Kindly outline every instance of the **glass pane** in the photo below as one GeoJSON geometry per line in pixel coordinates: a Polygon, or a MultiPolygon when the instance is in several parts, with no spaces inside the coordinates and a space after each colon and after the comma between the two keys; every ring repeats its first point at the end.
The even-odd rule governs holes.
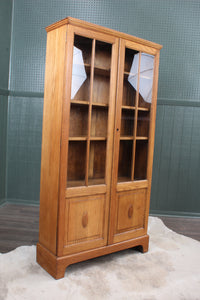
{"type": "Polygon", "coordinates": [[[83,105],[79,105],[71,103],[70,114],[70,124],[69,137],[87,137],[88,121],[88,106],[83,105]]]}
{"type": "Polygon", "coordinates": [[[143,180],[147,178],[147,173],[146,175],[147,169],[147,161],[148,145],[148,141],[146,140],[140,140],[136,142],[136,147],[135,162],[134,179],[137,180],[143,180]]]}
{"type": "Polygon", "coordinates": [[[102,137],[106,138],[107,136],[107,132],[108,114],[108,109],[105,107],[93,107],[92,110],[91,127],[91,132],[90,130],[91,136],[92,137],[102,137]]]}
{"type": "Polygon", "coordinates": [[[140,73],[139,93],[139,107],[145,107],[149,109],[150,109],[151,104],[152,100],[152,92],[153,80],[154,60],[154,56],[145,53],[141,53],[140,73]]]}
{"type": "Polygon", "coordinates": [[[131,140],[121,140],[120,143],[119,161],[118,170],[118,182],[123,182],[132,180],[131,179],[132,161],[132,155],[133,141],[131,140]]]}
{"type": "Polygon", "coordinates": [[[67,185],[68,187],[79,186],[85,185],[85,173],[86,153],[86,142],[84,141],[69,141],[68,158],[68,165],[67,170],[68,168],[67,179],[67,185]]]}
{"type": "Polygon", "coordinates": [[[124,74],[123,93],[122,105],[125,106],[130,106],[135,107],[136,94],[138,79],[138,66],[139,54],[137,51],[130,49],[126,48],[125,51],[125,55],[124,74]]]}
{"type": "Polygon", "coordinates": [[[111,61],[111,57],[112,45],[104,42],[96,41],[95,53],[94,70],[93,94],[93,100],[92,98],[93,103],[98,103],[104,105],[108,105],[109,101],[110,83],[110,75],[111,61]]]}
{"type": "Polygon", "coordinates": [[[131,136],[133,137],[134,120],[134,116],[135,112],[131,110],[123,110],[122,108],[121,121],[121,127],[120,131],[121,133],[121,137],[127,137],[131,136]]]}
{"type": "Polygon", "coordinates": [[[71,95],[71,100],[89,101],[90,89],[90,74],[91,62],[92,44],[92,40],[81,36],[75,35],[74,39],[73,58],[72,78],[71,95]]]}
{"type": "Polygon", "coordinates": [[[150,115],[150,111],[138,111],[137,126],[137,137],[148,137],[149,135],[149,125],[150,115]]]}
{"type": "Polygon", "coordinates": [[[93,185],[105,183],[105,175],[106,155],[106,142],[104,141],[91,141],[90,144],[89,166],[88,183],[89,185],[93,185]]]}

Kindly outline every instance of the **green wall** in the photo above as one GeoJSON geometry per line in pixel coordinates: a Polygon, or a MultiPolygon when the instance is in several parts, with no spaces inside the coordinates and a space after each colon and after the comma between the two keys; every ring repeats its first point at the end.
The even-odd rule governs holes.
{"type": "Polygon", "coordinates": [[[151,212],[185,214],[200,214],[200,202],[198,198],[200,191],[199,179],[200,175],[200,129],[200,70],[199,66],[200,56],[199,50],[200,46],[199,32],[200,28],[200,2],[196,0],[187,1],[183,0],[170,1],[158,0],[123,0],[95,0],[91,1],[81,0],[72,1],[66,0],[41,0],[29,1],[22,0],[14,2],[13,12],[11,61],[10,74],[10,87],[7,144],[7,199],[14,201],[23,201],[27,203],[39,203],[39,182],[43,99],[46,37],[45,26],[68,16],[76,17],[162,44],[158,96],[158,106],[152,192],[151,207],[151,212]]]}
{"type": "Polygon", "coordinates": [[[12,4],[12,0],[1,0],[0,3],[0,204],[4,202],[6,197],[6,152],[7,130],[7,119],[8,97],[8,89],[9,67],[10,50],[11,28],[12,4]]]}

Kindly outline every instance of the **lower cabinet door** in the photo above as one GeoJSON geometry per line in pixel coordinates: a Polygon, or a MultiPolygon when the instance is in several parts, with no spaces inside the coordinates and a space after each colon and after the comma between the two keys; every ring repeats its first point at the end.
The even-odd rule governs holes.
{"type": "Polygon", "coordinates": [[[117,193],[116,204],[117,202],[117,207],[115,219],[115,227],[113,241],[114,243],[119,242],[137,237],[145,234],[145,223],[146,201],[146,189],[138,189],[140,190],[125,191],[117,193]]]}
{"type": "Polygon", "coordinates": [[[106,203],[106,194],[100,195],[86,196],[82,197],[66,199],[65,218],[65,225],[64,244],[63,255],[67,254],[74,253],[98,247],[102,246],[107,244],[107,226],[106,203]]]}

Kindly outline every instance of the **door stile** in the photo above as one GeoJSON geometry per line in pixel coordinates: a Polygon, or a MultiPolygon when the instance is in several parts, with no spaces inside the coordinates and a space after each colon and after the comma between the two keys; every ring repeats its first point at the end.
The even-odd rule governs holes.
{"type": "Polygon", "coordinates": [[[155,132],[156,120],[157,100],[158,83],[159,65],[159,60],[160,52],[158,51],[156,52],[154,63],[153,85],[152,96],[152,102],[150,120],[149,136],[148,155],[147,162],[148,160],[147,169],[147,178],[149,185],[148,183],[147,196],[146,210],[145,221],[145,230],[147,230],[148,224],[148,217],[150,205],[151,187],[152,179],[153,159],[154,150],[155,132]]]}
{"type": "Polygon", "coordinates": [[[95,51],[95,46],[96,42],[94,38],[92,44],[92,49],[91,66],[91,71],[90,91],[89,103],[88,120],[88,129],[87,144],[86,165],[85,178],[85,182],[86,186],[88,186],[88,182],[89,168],[89,164],[90,146],[90,141],[91,123],[92,105],[93,89],[94,73],[94,69],[95,51]]]}
{"type": "Polygon", "coordinates": [[[138,76],[137,87],[136,96],[135,111],[134,127],[133,130],[133,140],[132,163],[131,177],[131,181],[135,180],[134,179],[134,175],[135,161],[136,141],[137,132],[137,128],[138,110],[139,95],[140,77],[140,72],[141,54],[141,50],[139,53],[138,74],[138,76]]]}
{"type": "Polygon", "coordinates": [[[107,183],[107,187],[109,192],[109,198],[110,196],[111,179],[112,169],[112,160],[114,148],[113,142],[114,138],[113,134],[114,128],[115,117],[116,101],[116,96],[117,78],[116,73],[117,75],[118,66],[117,61],[118,63],[118,58],[119,44],[118,39],[116,39],[112,46],[112,53],[111,70],[110,87],[109,100],[110,98],[109,109],[108,120],[110,120],[109,125],[108,123],[107,144],[107,155],[106,159],[107,163],[108,161],[111,163],[107,164],[106,162],[107,167],[106,170],[105,178],[107,183]]]}
{"type": "Polygon", "coordinates": [[[120,138],[121,116],[121,110],[123,91],[123,70],[124,66],[125,48],[125,41],[121,39],[119,39],[119,57],[118,64],[117,83],[116,100],[115,117],[114,136],[113,140],[114,140],[113,144],[114,146],[113,150],[112,171],[111,185],[110,206],[110,220],[109,227],[108,244],[112,244],[113,242],[116,214],[115,215],[116,209],[116,196],[117,178],[118,172],[119,146],[120,138]]]}

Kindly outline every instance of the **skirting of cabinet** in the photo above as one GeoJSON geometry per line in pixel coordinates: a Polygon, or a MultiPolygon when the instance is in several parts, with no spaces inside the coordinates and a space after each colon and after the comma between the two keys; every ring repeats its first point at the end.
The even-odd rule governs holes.
{"type": "Polygon", "coordinates": [[[66,256],[58,257],[54,255],[39,243],[37,245],[37,262],[52,276],[56,279],[60,279],[64,277],[65,273],[65,269],[70,265],[79,262],[97,257],[119,251],[139,246],[141,247],[141,251],[144,253],[148,251],[149,239],[149,235],[144,235],[144,236],[125,241],[123,242],[110,245],[94,249],[66,256]]]}

